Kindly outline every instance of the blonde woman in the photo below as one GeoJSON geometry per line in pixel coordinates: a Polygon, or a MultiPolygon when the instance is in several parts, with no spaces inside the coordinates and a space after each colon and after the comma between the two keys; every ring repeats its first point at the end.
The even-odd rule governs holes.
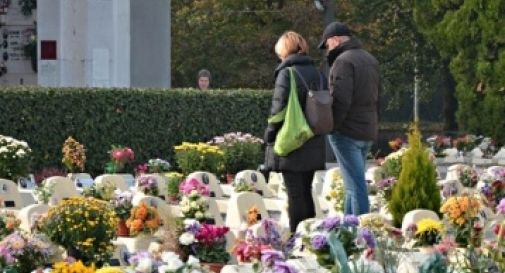
{"type": "MultiPolygon", "coordinates": [[[[288,195],[288,212],[290,220],[290,228],[292,232],[296,230],[298,223],[305,219],[314,217],[315,213],[311,190],[311,186],[315,170],[324,169],[325,157],[325,143],[324,136],[314,136],[299,148],[285,156],[279,156],[274,153],[273,148],[277,134],[283,122],[269,124],[266,129],[264,138],[266,145],[265,164],[266,170],[282,172],[288,195]]],[[[300,77],[302,77],[310,88],[316,90],[327,90],[326,80],[316,68],[313,61],[308,55],[309,47],[305,39],[299,34],[290,30],[281,36],[275,46],[275,52],[282,62],[275,70],[275,87],[270,114],[272,116],[280,112],[286,107],[290,91],[290,78],[289,67],[293,68],[297,87],[298,97],[301,107],[305,112],[305,106],[307,90],[300,77]]]]}

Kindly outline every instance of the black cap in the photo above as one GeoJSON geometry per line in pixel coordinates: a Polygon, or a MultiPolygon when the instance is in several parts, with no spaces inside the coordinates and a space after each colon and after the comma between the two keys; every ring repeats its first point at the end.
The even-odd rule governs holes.
{"type": "Polygon", "coordinates": [[[329,24],[325,29],[322,36],[322,39],[319,45],[319,49],[325,49],[326,47],[326,40],[331,37],[336,36],[352,36],[351,32],[347,26],[346,24],[337,21],[329,24]]]}

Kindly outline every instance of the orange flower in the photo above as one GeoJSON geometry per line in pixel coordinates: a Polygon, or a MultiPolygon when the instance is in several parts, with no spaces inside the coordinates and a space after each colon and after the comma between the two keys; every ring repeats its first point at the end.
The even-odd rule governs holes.
{"type": "Polygon", "coordinates": [[[146,203],[142,203],[137,209],[135,212],[135,218],[143,220],[147,220],[146,219],[148,215],[148,210],[145,204],[146,203]]]}
{"type": "Polygon", "coordinates": [[[151,229],[155,229],[159,227],[160,225],[160,220],[156,218],[155,219],[149,220],[145,222],[147,228],[151,229]]]}

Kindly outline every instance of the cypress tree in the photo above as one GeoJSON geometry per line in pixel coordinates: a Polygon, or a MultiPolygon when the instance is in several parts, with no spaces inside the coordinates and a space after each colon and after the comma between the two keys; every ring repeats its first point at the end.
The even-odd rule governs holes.
{"type": "Polygon", "coordinates": [[[408,135],[409,148],[403,157],[402,162],[402,168],[397,185],[393,188],[391,200],[389,202],[389,209],[393,216],[393,221],[395,226],[400,226],[403,218],[405,214],[412,210],[419,209],[426,209],[434,211],[438,213],[441,205],[441,198],[437,183],[435,164],[430,160],[428,151],[421,141],[421,136],[417,124],[413,124],[408,135]]]}

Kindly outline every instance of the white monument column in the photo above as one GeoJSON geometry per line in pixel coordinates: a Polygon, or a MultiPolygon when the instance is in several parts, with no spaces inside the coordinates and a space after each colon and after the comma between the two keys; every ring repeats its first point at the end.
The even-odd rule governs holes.
{"type": "Polygon", "coordinates": [[[37,35],[38,43],[37,47],[38,63],[38,84],[44,86],[60,86],[60,65],[58,59],[61,54],[59,42],[60,38],[60,26],[61,22],[60,17],[61,17],[60,12],[61,1],[57,0],[38,0],[37,5],[37,16],[38,20],[37,25],[37,35]],[[53,40],[56,44],[56,59],[41,59],[41,43],[52,43],[53,40]]]}

